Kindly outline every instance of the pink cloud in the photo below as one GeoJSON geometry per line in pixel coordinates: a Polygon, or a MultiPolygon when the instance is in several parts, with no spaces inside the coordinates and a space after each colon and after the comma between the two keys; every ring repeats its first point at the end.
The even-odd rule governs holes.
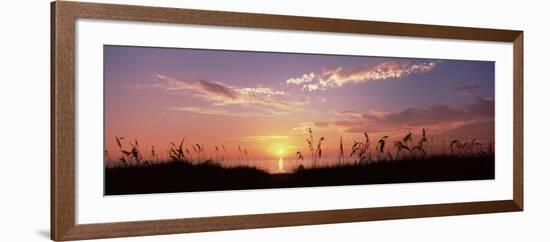
{"type": "Polygon", "coordinates": [[[472,84],[470,85],[465,85],[458,88],[457,87],[457,92],[462,95],[464,95],[466,96],[474,94],[481,86],[480,84],[472,84]]]}
{"type": "Polygon", "coordinates": [[[415,74],[430,72],[436,65],[440,61],[424,61],[420,62],[402,61],[388,61],[372,66],[365,66],[357,68],[349,69],[341,67],[326,69],[321,73],[313,73],[305,74],[299,77],[291,78],[286,81],[287,85],[297,85],[302,87],[302,90],[311,91],[322,90],[326,90],[330,88],[340,87],[349,84],[358,84],[373,80],[395,79],[415,74]]]}
{"type": "Polygon", "coordinates": [[[329,127],[329,124],[331,123],[327,122],[315,122],[314,125],[315,127],[320,128],[325,128],[329,127]]]}
{"type": "Polygon", "coordinates": [[[491,99],[478,98],[474,103],[467,105],[453,105],[437,104],[422,108],[411,108],[395,112],[383,112],[379,111],[363,113],[360,118],[350,118],[334,121],[332,124],[338,127],[345,132],[352,133],[359,133],[363,132],[367,129],[371,132],[386,133],[403,132],[403,130],[414,129],[420,130],[423,128],[427,128],[442,135],[449,135],[450,137],[471,136],[482,138],[490,138],[494,133],[494,101],[491,99]]]}
{"type": "Polygon", "coordinates": [[[344,111],[340,111],[336,113],[344,116],[347,116],[355,118],[359,118],[362,117],[363,114],[361,113],[348,110],[344,111]]]}
{"type": "Polygon", "coordinates": [[[200,80],[183,80],[170,77],[162,75],[155,75],[158,79],[163,81],[168,85],[164,88],[167,90],[188,90],[196,92],[201,94],[212,99],[221,101],[226,100],[238,100],[238,94],[233,88],[220,83],[210,81],[200,80]]]}
{"type": "MultiPolygon", "coordinates": [[[[257,114],[257,116],[276,115],[284,115],[292,111],[297,111],[301,107],[308,103],[308,100],[301,100],[288,98],[285,92],[266,87],[245,87],[241,88],[235,87],[219,82],[200,80],[189,80],[179,79],[163,75],[155,75],[157,79],[164,83],[160,86],[154,86],[169,91],[178,91],[180,90],[192,92],[198,97],[210,102],[210,108],[200,107],[173,107],[170,109],[175,110],[206,114],[229,115],[226,111],[211,107],[217,107],[227,105],[245,106],[249,108],[245,115],[257,114]],[[285,97],[284,101],[276,97],[285,97]],[[250,110],[257,111],[250,114],[250,110]]],[[[237,115],[243,112],[238,112],[237,115]]]]}

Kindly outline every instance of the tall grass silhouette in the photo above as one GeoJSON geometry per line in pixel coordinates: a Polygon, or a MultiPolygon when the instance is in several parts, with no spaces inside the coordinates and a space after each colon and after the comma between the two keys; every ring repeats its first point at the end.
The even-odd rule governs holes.
{"type": "MultiPolygon", "coordinates": [[[[338,153],[337,164],[345,164],[351,162],[350,164],[362,164],[376,162],[393,161],[405,159],[423,159],[433,155],[426,149],[427,145],[434,145],[429,140],[425,129],[421,129],[421,133],[416,141],[414,133],[410,130],[401,138],[393,140],[394,151],[389,150],[387,143],[391,138],[387,135],[380,137],[373,149],[369,135],[366,131],[362,133],[363,140],[359,141],[354,140],[349,149],[350,154],[346,155],[342,136],[339,137],[336,149],[338,153]]],[[[207,154],[205,144],[194,143],[186,145],[184,136],[178,143],[170,141],[167,152],[169,159],[164,161],[199,163],[207,161],[225,161],[227,153],[226,146],[222,144],[216,144],[212,146],[213,154],[207,154]]],[[[121,136],[115,136],[115,141],[120,153],[118,160],[120,165],[127,166],[139,165],[145,162],[149,163],[161,161],[155,146],[151,146],[149,159],[145,159],[140,150],[139,142],[136,138],[131,142],[125,142],[126,138],[121,136]]],[[[462,141],[454,138],[448,145],[450,152],[449,156],[456,157],[486,156],[494,153],[493,142],[491,141],[485,146],[475,138],[468,141],[462,141]]],[[[320,160],[327,155],[325,151],[327,147],[323,148],[323,144],[327,140],[323,135],[315,142],[312,128],[307,127],[305,143],[311,155],[310,161],[311,167],[317,167],[320,160]]],[[[250,161],[249,152],[246,147],[236,144],[238,155],[236,159],[240,161],[250,161]]],[[[304,161],[303,151],[296,150],[296,161],[304,161]]],[[[108,162],[114,162],[109,151],[105,150],[104,159],[108,162]]]]}
{"type": "Polygon", "coordinates": [[[342,139],[342,136],[340,136],[339,145],[339,151],[338,164],[341,164],[342,160],[343,162],[344,156],[344,151],[342,139]]]}
{"type": "Polygon", "coordinates": [[[327,160],[328,140],[324,135],[315,140],[312,128],[306,128],[305,147],[310,153],[309,167],[305,163],[304,154],[298,149],[295,154],[296,167],[285,174],[272,174],[260,168],[240,165],[225,165],[236,160],[250,164],[249,150],[240,144],[233,144],[236,149],[237,156],[225,162],[228,156],[226,144],[216,144],[209,148],[212,152],[208,154],[206,145],[195,143],[187,143],[185,137],[176,142],[169,141],[166,153],[168,158],[160,159],[157,147],[151,146],[150,154],[147,158],[142,155],[140,144],[137,139],[130,141],[121,136],[114,136],[119,155],[116,159],[110,158],[117,154],[106,150],[104,154],[105,164],[105,187],[107,195],[167,192],[224,190],[341,185],[397,183],[402,182],[440,181],[487,179],[494,179],[494,140],[484,144],[475,138],[464,141],[454,139],[444,145],[450,152],[433,153],[427,147],[433,147],[433,139],[429,138],[425,129],[421,129],[418,135],[409,130],[401,137],[392,137],[385,135],[378,138],[375,145],[371,144],[371,138],[366,130],[362,134],[362,139],[353,141],[347,150],[342,136],[335,138],[337,147],[338,156],[337,160],[319,165],[322,159],[327,160]]]}
{"type": "Polygon", "coordinates": [[[169,157],[174,161],[191,161],[191,155],[188,149],[186,150],[189,156],[189,160],[185,155],[183,146],[185,139],[184,137],[177,146],[174,142],[170,141],[170,145],[171,145],[169,149],[169,157]]]}

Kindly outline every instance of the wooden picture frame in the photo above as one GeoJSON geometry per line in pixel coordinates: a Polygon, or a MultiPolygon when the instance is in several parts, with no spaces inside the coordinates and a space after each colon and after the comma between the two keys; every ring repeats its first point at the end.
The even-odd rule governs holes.
{"type": "Polygon", "coordinates": [[[51,4],[51,201],[51,239],[56,241],[167,234],[290,226],[352,222],[442,216],[489,213],[519,211],[523,211],[523,32],[519,31],[397,23],[321,18],[242,13],[151,7],[57,1],[51,4]],[[513,43],[513,92],[514,96],[513,111],[513,199],[509,200],[404,206],[282,213],[192,218],[145,221],[134,221],[93,224],[76,224],[75,219],[75,59],[75,21],[80,18],[186,24],[310,31],[416,37],[505,42],[513,43]]]}

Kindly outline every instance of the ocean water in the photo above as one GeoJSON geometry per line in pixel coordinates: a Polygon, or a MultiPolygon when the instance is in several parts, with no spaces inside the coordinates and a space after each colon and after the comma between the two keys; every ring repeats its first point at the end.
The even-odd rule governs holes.
{"type": "MultiPolygon", "coordinates": [[[[310,160],[298,160],[289,158],[269,159],[246,159],[242,159],[217,161],[215,161],[226,167],[239,166],[244,166],[255,167],[263,170],[273,174],[282,173],[287,173],[291,172],[295,169],[300,165],[302,165],[307,168],[312,166],[313,162],[310,160]]],[[[334,165],[338,163],[338,159],[321,159],[316,162],[316,166],[334,165]]]]}

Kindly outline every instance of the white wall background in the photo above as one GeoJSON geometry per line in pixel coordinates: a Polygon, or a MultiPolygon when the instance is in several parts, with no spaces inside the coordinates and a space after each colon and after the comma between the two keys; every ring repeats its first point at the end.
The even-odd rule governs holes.
{"type": "MultiPolygon", "coordinates": [[[[181,1],[155,0],[142,1],[136,0],[115,1],[95,0],[99,2],[121,3],[218,10],[343,18],[450,25],[518,29],[525,30],[525,211],[521,213],[509,213],[343,224],[264,229],[116,239],[110,241],[311,241],[364,241],[368,239],[379,241],[516,241],[520,240],[549,241],[548,218],[550,214],[550,161],[546,151],[550,108],[547,96],[550,91],[547,74],[550,37],[547,24],[550,20],[544,1],[451,1],[424,0],[362,1],[340,0],[336,1],[276,0],[250,1],[242,0],[226,1],[204,0],[181,1]]],[[[0,241],[47,241],[49,237],[49,28],[49,1],[45,0],[5,2],[0,9],[0,227],[0,241]]]]}

